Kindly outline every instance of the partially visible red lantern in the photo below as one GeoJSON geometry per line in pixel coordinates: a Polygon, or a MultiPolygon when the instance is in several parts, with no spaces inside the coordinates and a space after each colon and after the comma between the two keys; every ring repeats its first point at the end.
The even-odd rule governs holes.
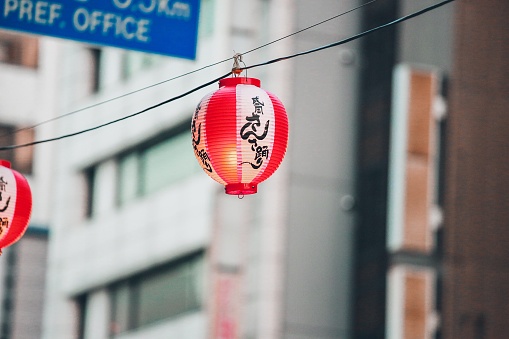
{"type": "Polygon", "coordinates": [[[26,179],[19,173],[11,169],[11,165],[8,161],[0,160],[0,250],[16,242],[23,236],[28,226],[31,214],[32,206],[32,197],[30,188],[26,179]]]}
{"type": "Polygon", "coordinates": [[[257,185],[272,175],[282,162],[285,154],[288,142],[288,119],[284,106],[276,96],[260,88],[260,80],[253,78],[236,77],[219,80],[220,89],[206,95],[197,106],[192,121],[192,129],[193,145],[196,158],[203,169],[211,178],[224,185],[226,194],[241,195],[253,194],[257,192],[257,185]]]}

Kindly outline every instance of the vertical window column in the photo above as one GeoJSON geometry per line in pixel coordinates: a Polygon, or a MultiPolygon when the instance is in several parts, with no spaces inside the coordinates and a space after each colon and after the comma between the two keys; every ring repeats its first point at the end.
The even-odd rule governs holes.
{"type": "Polygon", "coordinates": [[[84,170],[83,174],[85,177],[87,189],[86,216],[90,218],[93,217],[108,213],[114,208],[116,191],[115,187],[116,181],[116,169],[117,163],[113,160],[109,160],[90,167],[84,170]]]}
{"type": "Polygon", "coordinates": [[[386,336],[394,339],[413,338],[431,339],[438,332],[436,296],[438,273],[437,240],[439,236],[437,231],[441,225],[441,212],[438,196],[440,141],[440,120],[443,116],[443,100],[440,95],[441,75],[438,69],[399,64],[394,73],[394,85],[389,173],[388,224],[387,248],[389,252],[390,266],[387,275],[387,321],[386,336]]]}

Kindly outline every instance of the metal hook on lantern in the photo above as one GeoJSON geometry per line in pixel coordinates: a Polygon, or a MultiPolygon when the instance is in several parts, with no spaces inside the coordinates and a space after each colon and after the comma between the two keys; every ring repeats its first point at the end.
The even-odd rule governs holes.
{"type": "MultiPolygon", "coordinates": [[[[243,70],[240,66],[240,62],[241,63],[246,67],[246,65],[243,61],[242,58],[242,54],[238,53],[235,53],[233,57],[234,61],[232,69],[232,73],[234,77],[236,77],[241,74],[243,70]]],[[[246,78],[247,76],[247,70],[246,72],[246,78]]]]}

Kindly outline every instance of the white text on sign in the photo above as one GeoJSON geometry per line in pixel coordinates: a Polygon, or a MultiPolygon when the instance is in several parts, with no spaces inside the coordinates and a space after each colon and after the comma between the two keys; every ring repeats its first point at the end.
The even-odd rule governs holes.
{"type": "Polygon", "coordinates": [[[5,29],[72,40],[91,44],[95,44],[189,59],[194,60],[196,56],[200,8],[201,0],[0,0],[0,29],[5,29]]]}
{"type": "Polygon", "coordinates": [[[3,13],[5,18],[11,15],[17,16],[18,20],[44,25],[53,25],[56,19],[61,16],[62,5],[58,3],[52,3],[44,1],[16,0],[6,0],[3,13]]]}
{"type": "Polygon", "coordinates": [[[189,4],[184,2],[179,1],[175,1],[170,4],[170,0],[140,0],[136,1],[130,0],[113,0],[113,4],[120,9],[127,9],[129,8],[134,11],[138,10],[146,14],[155,13],[159,16],[164,16],[170,18],[188,19],[191,15],[191,8],[189,4]]]}
{"type": "Polygon", "coordinates": [[[73,18],[74,27],[81,32],[87,31],[91,33],[100,32],[104,35],[112,34],[116,37],[121,37],[130,40],[136,40],[142,42],[146,42],[149,40],[148,33],[149,32],[150,20],[144,19],[138,20],[130,16],[123,17],[112,13],[107,13],[95,10],[91,12],[84,8],[78,8],[75,12],[73,18]]]}

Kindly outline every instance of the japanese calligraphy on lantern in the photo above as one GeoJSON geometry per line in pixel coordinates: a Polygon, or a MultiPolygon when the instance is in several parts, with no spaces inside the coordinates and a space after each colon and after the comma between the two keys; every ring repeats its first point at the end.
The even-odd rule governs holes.
{"type": "Polygon", "coordinates": [[[247,140],[251,145],[251,149],[254,153],[254,163],[250,161],[245,161],[241,164],[249,163],[253,169],[258,169],[262,165],[264,157],[266,160],[269,155],[269,149],[267,145],[260,146],[258,142],[265,139],[269,130],[270,120],[266,119],[263,129],[259,130],[262,125],[261,119],[263,114],[263,109],[264,103],[260,101],[258,95],[252,98],[254,110],[251,116],[246,116],[245,119],[247,121],[240,130],[240,135],[243,140],[247,140]]]}
{"type": "Polygon", "coordinates": [[[4,233],[8,229],[14,213],[14,208],[16,201],[15,202],[16,197],[15,193],[16,189],[16,182],[13,175],[8,169],[4,167],[0,167],[0,233],[0,238],[4,233]]]}
{"type": "Polygon", "coordinates": [[[202,142],[202,128],[201,130],[202,125],[203,115],[200,120],[198,114],[201,109],[201,103],[199,103],[197,107],[193,116],[191,129],[192,133],[192,142],[195,155],[201,162],[202,167],[205,171],[212,172],[212,168],[210,164],[210,159],[205,149],[205,146],[202,142]]]}

